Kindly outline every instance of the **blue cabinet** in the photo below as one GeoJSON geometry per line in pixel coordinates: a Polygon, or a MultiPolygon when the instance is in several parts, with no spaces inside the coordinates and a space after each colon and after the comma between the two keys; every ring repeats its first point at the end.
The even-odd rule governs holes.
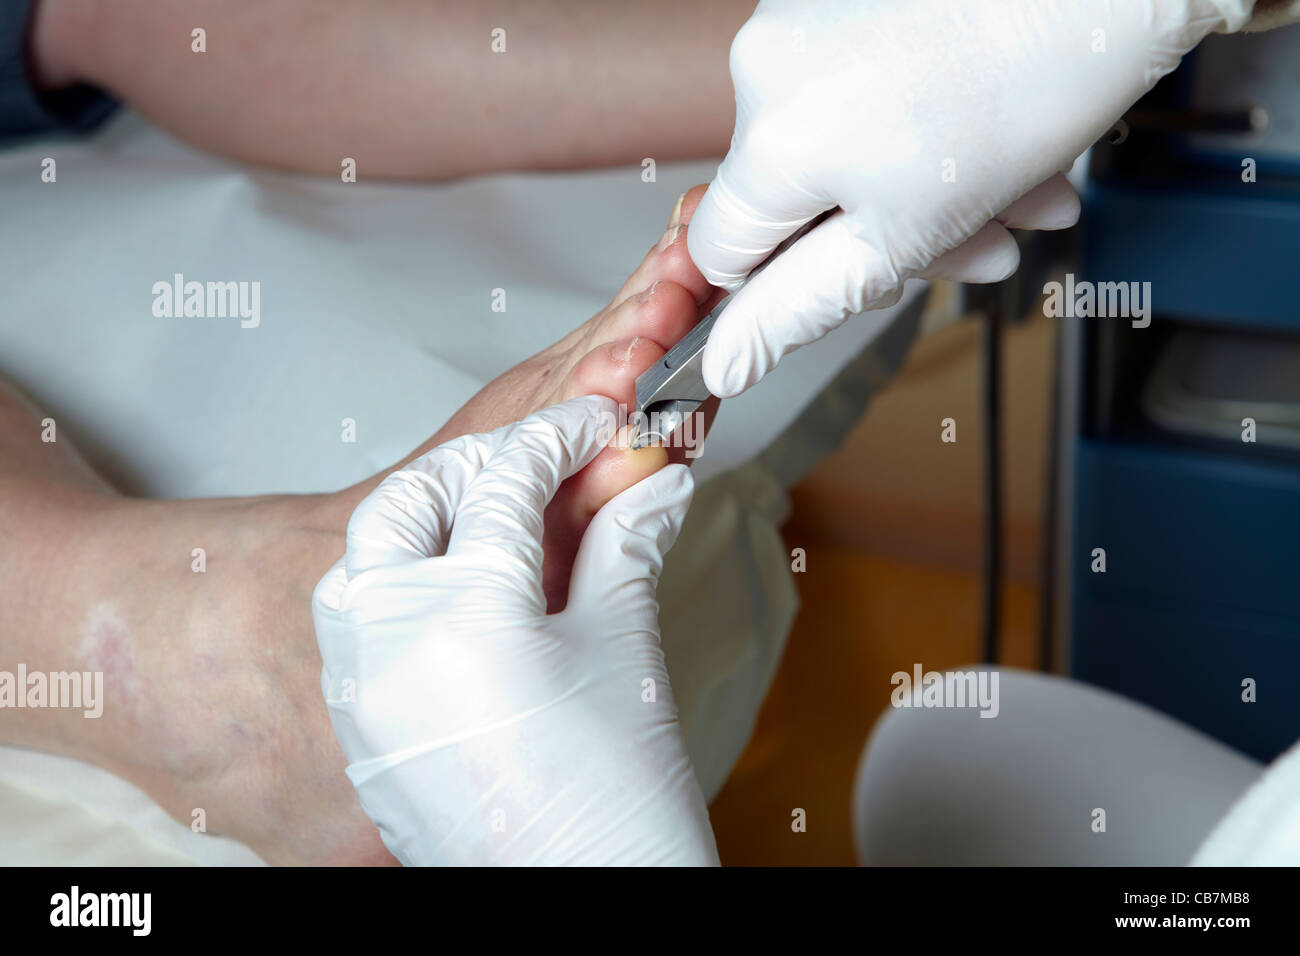
{"type": "Polygon", "coordinates": [[[1085,192],[1080,280],[1150,281],[1154,318],[1151,328],[1137,329],[1114,319],[1082,319],[1078,364],[1077,421],[1065,423],[1073,437],[1070,554],[1069,670],[1072,675],[1150,704],[1260,759],[1270,759],[1300,737],[1300,455],[1235,441],[1191,441],[1160,432],[1138,409],[1141,384],[1154,364],[1163,338],[1187,326],[1227,330],[1233,335],[1300,335],[1300,285],[1296,275],[1300,240],[1300,191],[1287,182],[1245,184],[1230,170],[1194,183],[1135,184],[1122,178],[1090,182],[1085,192]],[[1105,548],[1106,573],[1092,571],[1092,549],[1105,548]],[[1242,702],[1243,680],[1256,681],[1256,703],[1242,702]]]}
{"type": "Polygon", "coordinates": [[[1071,671],[1075,676],[1145,702],[1259,758],[1270,759],[1300,736],[1300,471],[1281,464],[1145,444],[1083,438],[1076,447],[1071,671]],[[1105,573],[1093,571],[1093,548],[1105,549],[1105,573]],[[1255,681],[1256,701],[1243,702],[1243,680],[1255,681]]]}

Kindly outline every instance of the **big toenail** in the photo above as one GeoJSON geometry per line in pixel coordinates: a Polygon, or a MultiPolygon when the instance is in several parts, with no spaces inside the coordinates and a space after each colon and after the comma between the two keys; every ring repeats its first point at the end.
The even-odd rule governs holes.
{"type": "Polygon", "coordinates": [[[678,198],[670,216],[667,226],[668,231],[680,224],[682,210],[685,194],[684,192],[678,198]]]}
{"type": "Polygon", "coordinates": [[[624,355],[620,361],[625,364],[631,361],[632,355],[640,341],[640,337],[638,336],[632,339],[624,355]]]}

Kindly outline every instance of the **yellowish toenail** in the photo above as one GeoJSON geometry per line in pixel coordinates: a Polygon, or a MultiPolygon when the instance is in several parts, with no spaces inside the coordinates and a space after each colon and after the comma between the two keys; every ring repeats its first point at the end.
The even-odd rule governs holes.
{"type": "Polygon", "coordinates": [[[630,462],[640,460],[644,462],[645,474],[653,473],[667,463],[667,456],[665,447],[656,441],[637,449],[633,443],[636,436],[636,426],[629,424],[619,430],[608,446],[618,449],[626,456],[624,460],[630,462]]]}
{"type": "Polygon", "coordinates": [[[670,231],[680,224],[681,215],[685,194],[685,192],[679,196],[673,209],[668,222],[667,229],[670,231]]]}

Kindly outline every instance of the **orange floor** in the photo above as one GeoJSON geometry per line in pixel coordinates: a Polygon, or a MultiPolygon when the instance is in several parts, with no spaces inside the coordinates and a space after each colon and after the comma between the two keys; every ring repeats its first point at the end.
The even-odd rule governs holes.
{"type": "MultiPolygon", "coordinates": [[[[853,865],[849,806],[853,776],[862,746],[876,717],[888,705],[891,674],[920,663],[928,670],[971,663],[978,657],[980,488],[978,324],[967,322],[942,329],[918,344],[903,372],[874,404],[845,447],[795,489],[793,517],[783,530],[788,546],[805,548],[808,570],[796,575],[802,604],[784,658],[749,746],[710,811],[723,863],[734,865],[853,865]],[[958,419],[959,441],[947,447],[938,442],[940,418],[958,419]],[[805,810],[806,833],[791,830],[794,810],[805,810]]],[[[1038,586],[1036,564],[1041,508],[1051,327],[1043,319],[1009,331],[1006,338],[1007,582],[1003,590],[1002,663],[1036,667],[1038,586]]]]}
{"type": "MultiPolygon", "coordinates": [[[[753,739],[710,812],[724,864],[753,865],[854,864],[848,811],[853,775],[861,749],[874,720],[888,704],[891,674],[920,662],[929,670],[971,663],[977,656],[978,582],[973,575],[897,563],[833,547],[811,550],[808,573],[798,576],[802,607],[781,667],[761,713],[753,739]],[[791,832],[793,809],[806,810],[807,832],[791,832]],[[842,623],[851,614],[854,626],[842,623]]],[[[1036,607],[1034,588],[1018,585],[1004,588],[1003,662],[1023,666],[1034,666],[1036,607]]]]}

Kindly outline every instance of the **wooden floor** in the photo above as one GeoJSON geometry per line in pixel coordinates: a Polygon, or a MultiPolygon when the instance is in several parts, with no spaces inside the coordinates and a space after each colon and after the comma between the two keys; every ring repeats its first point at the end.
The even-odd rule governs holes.
{"type": "MultiPolygon", "coordinates": [[[[788,546],[806,549],[807,571],[796,575],[802,605],[782,663],[747,751],[710,810],[722,859],[730,865],[853,865],[850,806],[854,770],[871,726],[889,701],[891,675],[919,663],[928,671],[977,661],[980,612],[980,512],[979,324],[969,321],[946,326],[918,343],[902,373],[874,403],[845,446],[793,491],[793,517],[783,530],[788,546]],[[947,416],[957,420],[957,443],[940,443],[940,421],[947,416]],[[791,830],[794,810],[806,811],[806,833],[791,830]]],[[[1042,512],[1052,325],[1044,318],[1007,330],[1004,356],[1007,580],[1003,590],[1002,664],[1036,667],[1039,540],[1042,512]]]]}

